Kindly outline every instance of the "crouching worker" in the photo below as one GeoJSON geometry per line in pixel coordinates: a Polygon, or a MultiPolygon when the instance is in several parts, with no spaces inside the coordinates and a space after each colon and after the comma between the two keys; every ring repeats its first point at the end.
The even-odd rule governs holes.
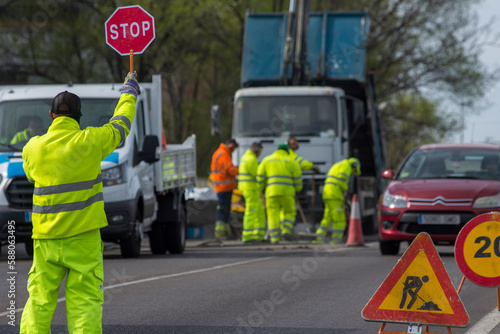
{"type": "Polygon", "coordinates": [[[325,207],[323,218],[317,231],[317,239],[312,243],[325,243],[328,233],[331,233],[331,239],[330,244],[339,244],[343,241],[344,232],[346,228],[345,201],[344,194],[348,191],[349,185],[354,183],[350,182],[351,176],[360,175],[361,171],[360,161],[356,158],[350,158],[341,161],[333,165],[330,169],[325,180],[323,191],[323,199],[325,207]]]}
{"type": "Polygon", "coordinates": [[[128,135],[134,118],[136,99],[140,89],[135,74],[128,73],[121,91],[121,96],[110,122],[100,127],[89,127],[80,131],[81,104],[78,96],[67,91],[59,93],[53,100],[49,115],[53,121],[45,135],[32,137],[24,148],[22,153],[24,170],[29,181],[34,183],[32,222],[33,222],[33,264],[29,273],[28,282],[29,297],[22,315],[20,333],[50,333],[51,320],[56,306],[61,283],[66,276],[65,290],[68,333],[102,333],[103,277],[103,246],[99,230],[107,225],[104,207],[101,177],[101,161],[112,152],[128,135]]]}

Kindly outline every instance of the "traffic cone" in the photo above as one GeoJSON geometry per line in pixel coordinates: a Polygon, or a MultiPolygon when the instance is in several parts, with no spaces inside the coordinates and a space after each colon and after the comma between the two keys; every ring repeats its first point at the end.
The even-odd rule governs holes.
{"type": "Polygon", "coordinates": [[[364,241],[361,223],[359,205],[358,201],[357,194],[353,194],[349,224],[348,236],[346,244],[348,246],[364,246],[364,241]]]}

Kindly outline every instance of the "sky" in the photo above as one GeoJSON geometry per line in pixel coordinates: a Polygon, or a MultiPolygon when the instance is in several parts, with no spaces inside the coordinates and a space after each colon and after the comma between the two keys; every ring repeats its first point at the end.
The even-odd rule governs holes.
{"type": "MultiPolygon", "coordinates": [[[[487,100],[484,104],[488,106],[478,114],[474,115],[467,115],[467,110],[465,113],[465,128],[463,132],[452,136],[450,141],[458,143],[462,142],[466,143],[475,142],[491,142],[500,143],[500,82],[498,82],[487,91],[485,96],[487,100]]],[[[491,28],[491,36],[500,35],[500,0],[485,0],[478,6],[476,6],[480,21],[480,24],[484,24],[493,18],[494,22],[491,28]]],[[[484,64],[490,69],[496,68],[500,67],[500,39],[497,46],[484,46],[481,58],[484,64]]]]}

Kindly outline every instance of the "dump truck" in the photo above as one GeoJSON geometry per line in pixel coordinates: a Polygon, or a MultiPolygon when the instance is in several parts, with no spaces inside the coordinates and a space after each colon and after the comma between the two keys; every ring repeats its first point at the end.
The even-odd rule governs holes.
{"type": "MultiPolygon", "coordinates": [[[[370,235],[376,231],[376,204],[385,184],[380,176],[385,166],[385,151],[382,137],[376,100],[373,76],[366,70],[366,42],[369,29],[369,16],[364,12],[336,12],[308,13],[308,0],[292,2],[290,11],[285,13],[247,13],[243,41],[241,76],[241,88],[234,94],[232,135],[240,145],[233,155],[233,162],[237,164],[252,142],[259,141],[264,147],[261,158],[275,151],[279,144],[292,136],[296,137],[299,143],[298,155],[314,163],[320,170],[319,174],[303,170],[304,188],[298,195],[299,207],[304,214],[296,221],[307,219],[311,224],[319,223],[323,214],[322,190],[328,169],[335,163],[349,157],[356,157],[361,161],[362,175],[357,178],[355,191],[358,195],[364,232],[370,235]]],[[[212,107],[212,116],[216,116],[217,107],[212,107]]]]}

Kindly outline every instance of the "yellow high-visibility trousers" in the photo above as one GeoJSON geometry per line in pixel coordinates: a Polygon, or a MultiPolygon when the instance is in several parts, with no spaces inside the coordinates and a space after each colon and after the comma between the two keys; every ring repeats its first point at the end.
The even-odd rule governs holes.
{"type": "Polygon", "coordinates": [[[344,233],[346,228],[346,224],[345,205],[343,200],[324,199],[324,203],[325,207],[324,214],[323,218],[317,231],[318,240],[325,240],[328,233],[331,233],[331,239],[332,243],[341,243],[343,238],[344,233]]]}
{"type": "Polygon", "coordinates": [[[73,237],[61,239],[34,239],[34,249],[33,264],[28,275],[28,287],[29,297],[22,315],[20,333],[50,333],[50,327],[53,314],[57,304],[59,289],[62,281],[66,275],[65,291],[68,329],[69,333],[102,333],[102,307],[104,298],[103,289],[103,247],[99,228],[73,237]]]}
{"type": "Polygon", "coordinates": [[[295,221],[296,210],[295,207],[295,196],[274,196],[266,197],[266,201],[268,225],[271,242],[279,242],[282,234],[292,234],[295,221]]]}
{"type": "Polygon", "coordinates": [[[262,203],[260,197],[260,191],[256,190],[244,190],[242,191],[245,202],[245,210],[243,220],[243,224],[242,241],[249,241],[253,240],[262,241],[264,238],[266,225],[265,224],[265,215],[262,203]]]}

